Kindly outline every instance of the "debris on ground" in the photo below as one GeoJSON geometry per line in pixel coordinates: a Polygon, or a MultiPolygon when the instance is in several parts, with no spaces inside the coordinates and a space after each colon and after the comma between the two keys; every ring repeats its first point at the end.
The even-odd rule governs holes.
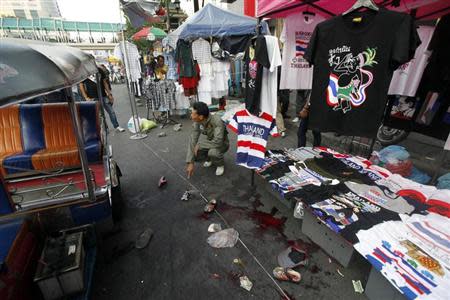
{"type": "Polygon", "coordinates": [[[219,248],[234,247],[237,242],[239,238],[239,234],[236,230],[232,228],[227,228],[229,229],[222,230],[211,235],[207,240],[208,244],[213,247],[215,248],[219,248]]]}
{"type": "Polygon", "coordinates": [[[308,256],[306,252],[302,250],[292,246],[289,246],[289,247],[281,252],[278,256],[278,263],[281,267],[288,268],[293,268],[301,265],[305,267],[308,263],[308,256]]]}
{"type": "Polygon", "coordinates": [[[211,199],[206,205],[204,208],[204,212],[206,213],[210,213],[213,212],[217,204],[217,200],[215,199],[211,199]]]}
{"type": "Polygon", "coordinates": [[[299,283],[301,280],[301,274],[298,272],[290,268],[276,267],[273,271],[273,276],[277,279],[283,281],[288,281],[296,283],[299,283]]]}
{"type": "Polygon", "coordinates": [[[331,265],[332,261],[331,258],[328,258],[328,261],[331,265]]]}
{"type": "Polygon", "coordinates": [[[338,274],[342,277],[345,277],[343,273],[338,269],[336,269],[338,274]]]}
{"type": "Polygon", "coordinates": [[[253,284],[249,279],[247,276],[241,276],[240,278],[239,276],[240,282],[240,286],[248,291],[250,291],[252,288],[253,284]]]}
{"type": "Polygon", "coordinates": [[[211,278],[215,279],[219,279],[220,277],[220,275],[216,273],[215,273],[211,275],[211,278]]]}
{"type": "Polygon", "coordinates": [[[190,199],[191,195],[190,191],[185,191],[182,196],[181,199],[183,201],[188,201],[190,199]]]}
{"type": "Polygon", "coordinates": [[[216,223],[213,223],[209,225],[208,230],[209,233],[214,233],[222,230],[222,229],[221,225],[216,223]]]}
{"type": "Polygon", "coordinates": [[[168,135],[164,132],[160,132],[158,135],[158,137],[164,137],[168,135]]]}
{"type": "Polygon", "coordinates": [[[182,126],[182,124],[177,124],[173,126],[173,130],[177,132],[181,130],[182,126]]]}
{"type": "Polygon", "coordinates": [[[154,232],[153,231],[151,228],[147,228],[141,233],[135,243],[135,247],[138,249],[142,249],[146,247],[148,244],[153,235],[154,232]]]}
{"type": "Polygon", "coordinates": [[[160,149],[161,152],[165,153],[169,153],[170,152],[168,148],[164,148],[166,149],[160,149]]]}
{"type": "Polygon", "coordinates": [[[233,263],[243,268],[245,267],[243,261],[239,258],[235,258],[233,261],[233,263]]]}
{"type": "Polygon", "coordinates": [[[160,188],[167,184],[167,180],[166,180],[165,176],[163,176],[159,179],[158,186],[160,188]]]}
{"type": "Polygon", "coordinates": [[[304,215],[304,209],[303,202],[299,201],[298,201],[295,206],[293,216],[297,219],[303,219],[304,215]]]}
{"type": "Polygon", "coordinates": [[[353,286],[356,293],[358,293],[362,294],[364,291],[364,289],[360,280],[354,281],[356,280],[352,280],[353,286]]]}

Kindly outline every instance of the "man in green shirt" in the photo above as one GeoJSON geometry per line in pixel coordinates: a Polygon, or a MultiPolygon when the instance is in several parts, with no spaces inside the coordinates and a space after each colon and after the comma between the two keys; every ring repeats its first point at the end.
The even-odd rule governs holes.
{"type": "Polygon", "coordinates": [[[194,161],[199,160],[202,155],[206,154],[207,159],[203,166],[208,167],[212,166],[213,164],[217,166],[216,173],[217,177],[223,175],[224,171],[224,153],[229,149],[229,144],[226,127],[224,123],[218,115],[210,115],[208,107],[204,102],[196,102],[193,106],[191,114],[191,118],[193,121],[193,130],[190,137],[186,160],[187,165],[186,170],[188,178],[192,177],[194,170],[194,161]]]}

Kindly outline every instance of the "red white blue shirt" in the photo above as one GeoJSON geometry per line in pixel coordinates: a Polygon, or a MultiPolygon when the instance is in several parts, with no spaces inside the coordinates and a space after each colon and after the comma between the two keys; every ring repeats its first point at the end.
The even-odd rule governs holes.
{"type": "Polygon", "coordinates": [[[267,142],[269,135],[278,136],[277,129],[275,123],[275,119],[267,113],[262,113],[258,116],[252,115],[245,109],[244,110],[238,111],[230,121],[228,125],[229,128],[238,134],[237,143],[237,148],[236,163],[251,169],[257,169],[263,166],[267,142]]]}

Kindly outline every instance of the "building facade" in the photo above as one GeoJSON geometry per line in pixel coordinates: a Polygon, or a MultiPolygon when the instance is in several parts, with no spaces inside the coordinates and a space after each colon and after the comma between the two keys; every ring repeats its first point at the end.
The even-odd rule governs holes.
{"type": "Polygon", "coordinates": [[[48,18],[61,18],[61,14],[56,0],[0,0],[0,17],[14,17],[27,19],[48,18]]]}

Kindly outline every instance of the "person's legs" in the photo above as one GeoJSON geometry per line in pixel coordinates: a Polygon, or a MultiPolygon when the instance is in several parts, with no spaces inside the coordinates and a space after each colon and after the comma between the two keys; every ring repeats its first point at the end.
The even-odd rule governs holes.
{"type": "Polygon", "coordinates": [[[110,120],[114,128],[118,128],[119,126],[119,124],[116,115],[112,106],[110,102],[104,99],[103,102],[103,106],[107,112],[110,118],[110,120]]]}
{"type": "Polygon", "coordinates": [[[308,91],[306,90],[297,90],[296,105],[296,116],[298,116],[300,112],[303,108],[305,104],[306,104],[308,91]]]}
{"type": "Polygon", "coordinates": [[[298,131],[297,133],[298,137],[298,147],[305,147],[306,145],[306,134],[308,126],[308,118],[304,118],[306,119],[300,119],[300,121],[298,131]]]}
{"type": "Polygon", "coordinates": [[[277,109],[276,120],[275,118],[277,128],[279,133],[281,134],[286,131],[286,130],[283,117],[281,111],[281,105],[282,104],[278,103],[277,109]]]}
{"type": "Polygon", "coordinates": [[[279,93],[279,97],[280,103],[279,101],[281,108],[280,107],[281,114],[284,118],[285,117],[288,110],[289,105],[289,101],[290,91],[288,90],[280,90],[279,93]]]}
{"type": "Polygon", "coordinates": [[[312,129],[313,139],[313,147],[317,147],[321,145],[321,133],[319,131],[313,130],[312,129]]]}

